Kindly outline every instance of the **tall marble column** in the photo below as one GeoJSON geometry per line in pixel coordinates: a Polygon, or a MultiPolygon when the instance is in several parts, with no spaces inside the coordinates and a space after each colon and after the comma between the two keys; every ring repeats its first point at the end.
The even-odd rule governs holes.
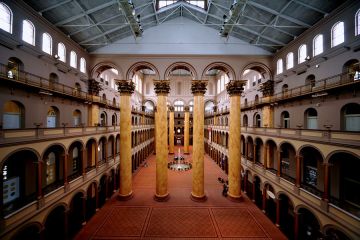
{"type": "Polygon", "coordinates": [[[156,139],[156,191],[154,199],[158,201],[165,201],[169,198],[168,187],[168,176],[167,161],[168,157],[167,140],[167,96],[170,91],[170,81],[166,80],[154,80],[155,92],[157,95],[157,108],[155,125],[156,139]]]}
{"type": "Polygon", "coordinates": [[[228,150],[229,160],[228,159],[229,169],[228,178],[229,184],[228,197],[233,200],[241,200],[241,159],[240,160],[241,152],[241,145],[240,141],[241,135],[241,109],[240,100],[241,94],[244,90],[243,85],[247,82],[243,80],[232,80],[227,84],[226,88],[230,98],[229,135],[229,146],[228,150]]]}
{"type": "Polygon", "coordinates": [[[189,106],[185,106],[184,109],[185,113],[184,120],[184,154],[189,154],[189,135],[190,125],[189,110],[189,106]]]}
{"type": "Polygon", "coordinates": [[[174,107],[170,106],[169,109],[169,154],[174,154],[174,107]]]}
{"type": "Polygon", "coordinates": [[[193,124],[193,160],[192,164],[193,168],[192,173],[192,187],[191,198],[195,201],[206,201],[206,196],[204,190],[204,154],[205,156],[204,147],[204,95],[206,91],[207,81],[199,80],[193,80],[192,83],[191,90],[194,96],[193,124]]]}
{"type": "Polygon", "coordinates": [[[118,90],[120,94],[120,181],[118,197],[121,200],[126,200],[132,197],[132,173],[131,138],[131,100],[130,102],[131,95],[134,91],[135,85],[132,81],[126,80],[117,81],[118,86],[118,90]]]}

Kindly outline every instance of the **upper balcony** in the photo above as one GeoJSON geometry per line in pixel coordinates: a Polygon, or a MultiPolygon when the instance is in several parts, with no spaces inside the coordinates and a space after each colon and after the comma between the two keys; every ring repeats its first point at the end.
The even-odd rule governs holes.
{"type": "Polygon", "coordinates": [[[60,83],[54,82],[44,78],[21,70],[13,71],[8,71],[8,66],[0,63],[0,80],[9,83],[14,83],[34,89],[38,89],[40,94],[53,95],[59,95],[65,97],[70,98],[89,104],[96,103],[102,106],[115,109],[119,109],[119,104],[113,101],[108,100],[103,98],[99,96],[93,95],[76,88],[65,85],[60,83]]]}

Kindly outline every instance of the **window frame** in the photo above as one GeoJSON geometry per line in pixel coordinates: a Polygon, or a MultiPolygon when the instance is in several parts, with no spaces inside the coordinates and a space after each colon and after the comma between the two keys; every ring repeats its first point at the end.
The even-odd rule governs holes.
{"type": "Polygon", "coordinates": [[[331,29],[331,47],[335,47],[345,42],[345,25],[343,21],[339,21],[333,25],[331,29]],[[335,31],[339,31],[341,30],[343,32],[337,33],[335,33],[335,31]],[[341,40],[337,40],[340,42],[334,41],[338,39],[339,39],[339,36],[341,40]],[[337,28],[341,26],[343,27],[339,29],[337,28]]]}
{"type": "Polygon", "coordinates": [[[324,51],[324,39],[323,34],[317,34],[313,39],[313,55],[314,57],[323,53],[324,51]],[[321,49],[321,51],[316,51],[317,49],[321,49]],[[319,39],[321,39],[321,43],[319,43],[319,39]],[[321,44],[319,48],[318,44],[321,44]]]}
{"type": "Polygon", "coordinates": [[[52,55],[53,46],[52,41],[53,43],[52,38],[50,34],[45,32],[45,33],[42,34],[42,51],[50,55],[52,55]],[[45,40],[46,40],[50,41],[48,42],[48,46],[45,45],[45,40]],[[47,47],[48,49],[44,48],[47,47]]]}
{"type": "Polygon", "coordinates": [[[298,51],[298,64],[300,64],[306,61],[307,53],[307,45],[305,44],[303,44],[299,46],[298,51]],[[304,47],[304,51],[303,49],[304,47]]]}
{"type": "Polygon", "coordinates": [[[13,13],[10,7],[4,3],[2,2],[0,2],[0,6],[1,5],[4,7],[5,11],[5,13],[9,13],[5,15],[3,19],[1,16],[0,20],[7,20],[9,21],[0,22],[0,29],[11,34],[13,33],[13,13]],[[8,30],[4,28],[8,25],[8,30]],[[3,26],[5,27],[2,27],[3,26]]]}
{"type": "Polygon", "coordinates": [[[77,68],[77,55],[75,51],[71,51],[70,54],[70,66],[74,68],[77,68]]]}
{"type": "Polygon", "coordinates": [[[35,46],[36,32],[35,26],[34,25],[30,20],[26,19],[24,19],[22,25],[22,41],[23,41],[34,46],[35,46]],[[31,27],[31,29],[28,29],[28,30],[30,34],[30,30],[32,30],[32,36],[25,36],[26,32],[24,31],[26,26],[25,24],[28,24],[29,27],[31,27]],[[27,39],[28,38],[30,39],[27,39]]]}
{"type": "Polygon", "coordinates": [[[57,54],[59,58],[59,60],[65,63],[66,63],[66,47],[64,43],[60,42],[58,44],[58,49],[57,54]],[[60,52],[60,46],[64,47],[63,48],[63,53],[60,52]]]}

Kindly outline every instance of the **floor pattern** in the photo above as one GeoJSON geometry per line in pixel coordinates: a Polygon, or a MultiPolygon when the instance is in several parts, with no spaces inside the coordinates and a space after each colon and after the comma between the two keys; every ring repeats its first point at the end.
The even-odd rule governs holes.
{"type": "MultiPolygon", "coordinates": [[[[222,185],[218,181],[218,177],[227,178],[224,172],[209,158],[205,155],[205,192],[208,200],[204,202],[193,202],[190,197],[192,177],[191,171],[182,172],[168,171],[168,188],[170,195],[168,202],[156,202],[153,198],[155,191],[155,175],[156,171],[155,154],[147,158],[147,167],[143,167],[134,175],[133,182],[134,197],[127,201],[118,201],[115,194],[92,218],[74,239],[80,240],[87,239],[99,240],[110,239],[169,239],[173,240],[180,239],[224,239],[229,240],[233,239],[248,240],[285,240],[286,238],[276,226],[245,196],[240,203],[230,201],[222,196],[222,185]]],[[[186,155],[186,161],[191,161],[191,155],[186,155]]],[[[173,156],[169,155],[169,161],[173,160],[173,156]]]]}

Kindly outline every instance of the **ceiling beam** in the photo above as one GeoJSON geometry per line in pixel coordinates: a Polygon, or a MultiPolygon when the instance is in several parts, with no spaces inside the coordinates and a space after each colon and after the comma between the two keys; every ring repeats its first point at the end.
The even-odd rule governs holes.
{"type": "MultiPolygon", "coordinates": [[[[128,27],[129,27],[130,24],[128,23],[124,23],[124,24],[109,30],[104,32],[104,33],[97,35],[93,37],[87,39],[79,43],[80,45],[83,44],[90,42],[104,36],[106,34],[107,34],[120,30],[124,29],[128,27]]],[[[147,18],[151,18],[155,15],[152,14],[148,14],[150,15],[147,15],[141,18],[144,20],[149,19],[147,18]]]]}
{"type": "Polygon", "coordinates": [[[102,4],[94,8],[92,8],[80,14],[78,14],[69,18],[65,19],[54,24],[56,26],[60,26],[78,19],[87,15],[95,12],[110,6],[115,4],[118,2],[115,0],[113,0],[104,4],[102,4]]]}
{"type": "MultiPolygon", "coordinates": [[[[89,20],[91,24],[95,25],[95,26],[100,32],[101,33],[105,32],[104,31],[104,30],[97,25],[96,26],[95,23],[94,19],[93,19],[88,15],[86,14],[87,19],[89,20]]],[[[82,11],[85,13],[86,12],[85,10],[77,0],[74,0],[74,2],[81,10],[82,11]]],[[[109,40],[108,36],[105,35],[106,39],[109,40]]]]}
{"type": "Polygon", "coordinates": [[[190,15],[194,17],[199,23],[203,23],[203,20],[201,19],[193,13],[184,5],[183,7],[186,11],[190,13],[190,15]]]}
{"type": "MultiPolygon", "coordinates": [[[[96,25],[103,25],[104,23],[119,17],[124,15],[122,14],[118,14],[113,16],[112,16],[109,18],[108,18],[96,23],[97,24],[92,25],[92,24],[80,29],[69,33],[70,34],[67,34],[71,36],[81,32],[89,29],[95,26],[96,25]]],[[[73,25],[63,25],[64,27],[71,26],[75,26],[73,25]]]]}
{"type": "Polygon", "coordinates": [[[209,0],[208,3],[208,5],[206,15],[204,19],[203,24],[206,24],[208,18],[208,14],[210,11],[211,6],[212,8],[212,0],[209,0]]]}
{"type": "Polygon", "coordinates": [[[325,15],[329,14],[328,13],[318,8],[312,6],[306,3],[302,2],[298,0],[294,0],[294,2],[298,4],[313,10],[323,14],[325,15]]]}
{"type": "Polygon", "coordinates": [[[118,0],[119,8],[120,6],[125,15],[125,17],[133,33],[135,39],[140,36],[142,35],[143,30],[140,23],[140,19],[136,19],[138,18],[135,16],[137,13],[133,14],[135,10],[135,8],[131,1],[125,0],[118,0]]]}
{"type": "Polygon", "coordinates": [[[67,3],[71,2],[73,0],[64,0],[66,1],[59,2],[56,4],[50,6],[44,9],[37,11],[40,13],[41,13],[51,10],[67,3]]]}
{"type": "MultiPolygon", "coordinates": [[[[268,24],[258,20],[258,19],[248,16],[244,15],[241,17],[244,17],[248,19],[263,25],[271,28],[275,30],[283,33],[288,35],[292,37],[296,37],[297,36],[293,34],[288,32],[289,31],[282,30],[281,28],[285,26],[281,26],[269,25],[268,24]]],[[[287,27],[290,28],[290,26],[287,27]]]]}
{"type": "Polygon", "coordinates": [[[293,17],[282,14],[275,10],[268,7],[262,5],[258,3],[250,1],[248,1],[247,4],[248,4],[262,10],[285,19],[289,21],[304,27],[309,28],[311,27],[311,25],[293,17]]]}
{"type": "Polygon", "coordinates": [[[158,26],[159,22],[159,21],[156,9],[155,0],[152,1],[152,2],[154,13],[154,15],[156,19],[156,23],[158,26]]]}

